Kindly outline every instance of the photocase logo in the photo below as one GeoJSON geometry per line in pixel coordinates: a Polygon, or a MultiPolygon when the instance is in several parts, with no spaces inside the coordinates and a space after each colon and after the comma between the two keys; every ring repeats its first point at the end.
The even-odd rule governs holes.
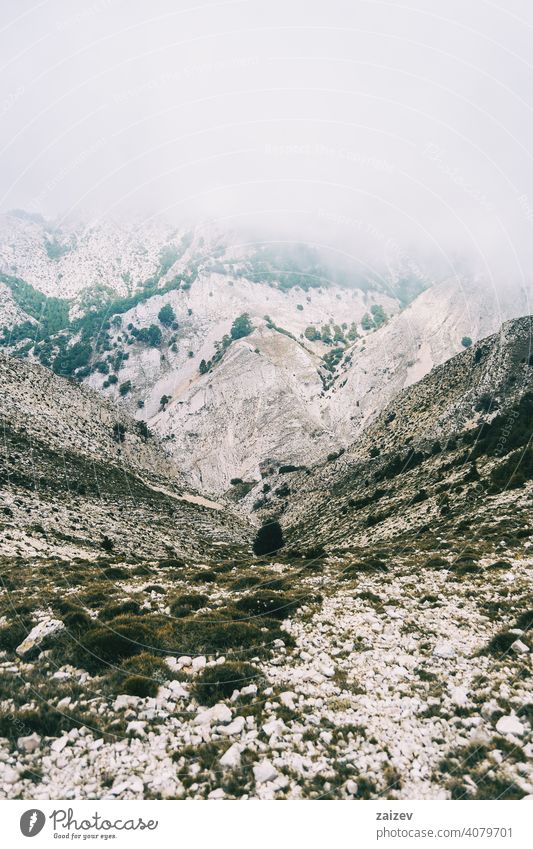
{"type": "Polygon", "coordinates": [[[20,828],[23,835],[27,837],[32,837],[40,833],[44,826],[46,821],[45,815],[41,810],[35,809],[30,809],[22,814],[20,821],[20,828]]]}

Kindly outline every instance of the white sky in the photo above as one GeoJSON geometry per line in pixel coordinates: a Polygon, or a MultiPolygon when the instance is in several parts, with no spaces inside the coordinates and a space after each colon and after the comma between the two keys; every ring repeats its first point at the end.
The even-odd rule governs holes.
{"type": "Polygon", "coordinates": [[[517,278],[527,275],[533,252],[533,5],[527,0],[409,0],[405,3],[355,0],[246,0],[206,3],[197,0],[3,0],[0,12],[0,209],[25,208],[48,215],[162,215],[178,222],[214,217],[225,225],[346,246],[360,253],[377,254],[389,243],[450,260],[466,252],[480,269],[517,278]]]}

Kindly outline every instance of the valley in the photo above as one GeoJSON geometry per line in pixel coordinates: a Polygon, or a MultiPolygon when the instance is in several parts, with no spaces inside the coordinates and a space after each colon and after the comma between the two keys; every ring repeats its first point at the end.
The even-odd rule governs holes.
{"type": "Polygon", "coordinates": [[[468,281],[468,310],[461,296],[465,281],[438,281],[420,291],[395,277],[348,286],[345,277],[323,277],[315,258],[304,252],[296,259],[222,243],[218,234],[189,236],[144,227],[141,250],[131,232],[60,232],[19,214],[2,223],[0,395],[0,795],[15,799],[521,799],[533,796],[531,719],[531,543],[533,359],[527,293],[494,302],[482,282],[468,281]]]}

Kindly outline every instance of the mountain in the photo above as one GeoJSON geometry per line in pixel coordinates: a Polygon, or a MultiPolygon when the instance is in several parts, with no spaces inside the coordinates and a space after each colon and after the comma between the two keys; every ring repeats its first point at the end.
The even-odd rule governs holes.
{"type": "MultiPolygon", "coordinates": [[[[329,545],[336,551],[350,545],[358,533],[366,544],[377,537],[389,539],[419,531],[434,534],[438,525],[464,521],[493,525],[500,491],[513,503],[515,486],[523,484],[531,473],[531,409],[533,383],[532,318],[525,317],[504,323],[499,333],[484,339],[433,370],[424,379],[400,392],[348,449],[330,455],[327,461],[302,470],[272,470],[246,497],[249,503],[260,498],[259,514],[265,516],[271,511],[290,529],[297,546],[329,545]],[[285,491],[281,497],[275,484],[276,474],[285,491]]],[[[527,517],[514,505],[515,519],[527,517]]]]}
{"type": "Polygon", "coordinates": [[[6,557],[96,557],[108,550],[121,557],[200,557],[212,550],[241,549],[252,538],[249,527],[220,505],[203,498],[186,486],[182,475],[156,438],[145,426],[89,389],[55,375],[45,368],[13,358],[0,357],[0,417],[3,439],[0,476],[5,522],[0,551],[6,557]]]}
{"type": "Polygon", "coordinates": [[[8,354],[36,362],[94,388],[158,434],[193,488],[234,498],[241,494],[230,481],[244,481],[245,489],[260,481],[264,466],[309,464],[350,445],[400,391],[475,341],[496,331],[502,322],[528,312],[530,290],[507,286],[504,294],[487,286],[485,281],[462,277],[432,282],[401,268],[380,277],[347,263],[339,264],[310,247],[247,241],[239,234],[218,232],[209,226],[185,232],[155,220],[127,225],[110,222],[52,222],[18,211],[0,217],[0,324],[5,328],[0,342],[8,354]]]}
{"type": "MultiPolygon", "coordinates": [[[[0,548],[0,795],[5,798],[450,799],[523,799],[533,793],[528,763],[531,759],[531,526],[532,318],[505,322],[500,332],[466,349],[399,393],[351,445],[304,469],[264,463],[261,482],[253,488],[234,483],[240,499],[214,502],[185,487],[183,475],[165,441],[89,387],[17,358],[1,357],[0,548]]],[[[231,345],[222,361],[249,355],[250,335],[231,345]]]]}

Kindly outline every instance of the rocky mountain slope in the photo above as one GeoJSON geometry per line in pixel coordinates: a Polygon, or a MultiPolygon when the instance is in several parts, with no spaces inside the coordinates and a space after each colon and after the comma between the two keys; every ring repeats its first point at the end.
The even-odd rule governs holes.
{"type": "Polygon", "coordinates": [[[2,430],[0,596],[0,795],[9,798],[142,798],[521,799],[533,796],[530,678],[531,588],[531,318],[523,318],[435,369],[419,383],[404,390],[346,452],[306,470],[265,466],[260,491],[244,493],[241,501],[262,499],[253,514],[268,522],[267,543],[280,519],[285,537],[260,558],[248,546],[255,532],[226,506],[202,503],[184,488],[163,443],[91,391],[39,367],[8,358],[1,360],[2,430]]]}
{"type": "Polygon", "coordinates": [[[432,284],[398,268],[386,278],[362,273],[356,267],[335,265],[306,246],[247,243],[236,234],[216,232],[207,226],[185,233],[155,221],[126,226],[106,222],[53,224],[20,211],[0,217],[0,323],[4,328],[0,341],[6,353],[44,365],[89,385],[159,433],[191,484],[213,493],[233,492],[230,481],[258,482],[264,464],[309,464],[349,444],[399,392],[472,342],[495,331],[503,320],[528,312],[528,290],[509,286],[504,292],[492,290],[485,281],[456,278],[432,284]]]}
{"type": "Polygon", "coordinates": [[[47,369],[12,358],[0,357],[0,420],[2,431],[1,477],[4,524],[0,551],[7,556],[53,555],[92,556],[112,550],[134,558],[142,554],[180,556],[194,552],[196,556],[214,546],[241,546],[251,535],[246,523],[235,518],[219,505],[203,498],[186,486],[179,470],[143,422],[137,422],[92,391],[53,374],[47,369]]]}
{"type": "Polygon", "coordinates": [[[369,539],[381,533],[394,536],[403,528],[412,532],[420,521],[424,526],[452,510],[452,500],[460,516],[464,499],[470,490],[476,502],[487,503],[493,475],[506,487],[513,477],[513,461],[529,475],[531,424],[531,391],[533,387],[532,318],[525,317],[504,323],[499,333],[490,336],[430,372],[424,379],[399,393],[350,447],[330,455],[327,461],[302,470],[270,468],[260,484],[246,495],[247,505],[263,516],[273,513],[292,529],[298,544],[324,542],[335,547],[350,543],[356,527],[369,539]]]}

